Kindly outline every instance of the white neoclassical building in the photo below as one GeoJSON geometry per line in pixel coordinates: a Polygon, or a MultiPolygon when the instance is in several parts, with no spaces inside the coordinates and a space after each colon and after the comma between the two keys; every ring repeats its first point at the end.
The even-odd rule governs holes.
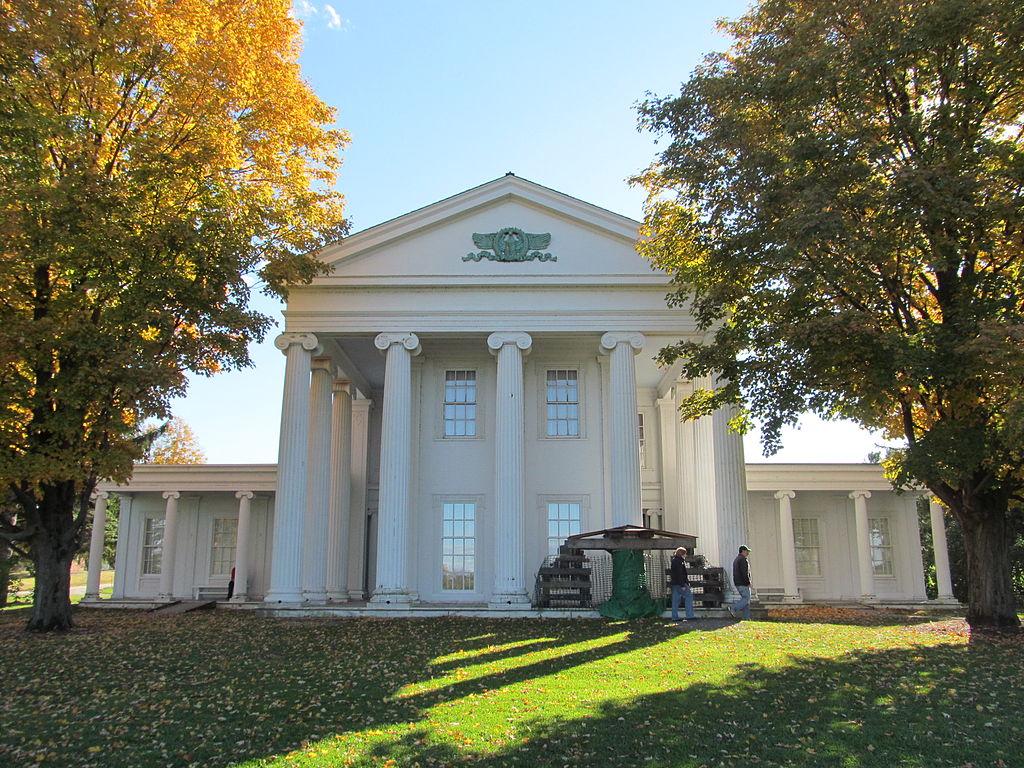
{"type": "MultiPolygon", "coordinates": [[[[113,604],[123,605],[222,595],[235,569],[234,603],[274,609],[509,612],[529,609],[537,568],[568,534],[636,523],[692,534],[709,563],[729,566],[740,544],[750,545],[755,585],[763,599],[921,602],[925,592],[915,493],[896,495],[875,465],[745,464],[741,439],[728,430],[725,411],[690,423],[679,420],[676,406],[695,384],[653,361],[660,347],[697,333],[688,311],[665,305],[670,280],[636,255],[637,222],[510,174],[357,234],[319,253],[331,274],[292,289],[277,346],[287,358],[278,465],[140,466],[126,486],[103,486],[96,503],[101,517],[109,493],[121,497],[113,604]]],[[[941,597],[951,595],[941,511],[932,515],[941,597]]],[[[101,540],[92,547],[88,599],[97,600],[101,540]]]]}

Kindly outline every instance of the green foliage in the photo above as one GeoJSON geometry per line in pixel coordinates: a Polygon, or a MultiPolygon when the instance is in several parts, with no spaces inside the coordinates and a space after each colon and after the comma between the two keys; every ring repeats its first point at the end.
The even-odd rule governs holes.
{"type": "Polygon", "coordinates": [[[669,139],[657,160],[639,179],[649,192],[641,251],[676,280],[672,303],[690,306],[704,335],[667,346],[659,356],[666,363],[683,358],[687,376],[721,375],[716,390],[696,393],[682,408],[690,418],[742,400],[763,427],[765,450],[777,451],[782,427],[809,410],[826,417],[846,417],[905,443],[886,457],[885,468],[897,486],[926,485],[972,532],[980,557],[972,580],[984,585],[994,603],[983,608],[983,594],[971,601],[984,615],[1016,623],[1015,611],[1006,598],[1008,579],[987,580],[982,561],[1003,572],[1006,561],[992,549],[1009,507],[1021,503],[1024,478],[1024,6],[1016,0],[881,0],[867,4],[845,0],[762,0],[742,19],[722,25],[734,42],[728,53],[708,56],[675,97],[651,98],[640,107],[641,125],[669,139]]]}
{"type": "Polygon", "coordinates": [[[432,619],[273,620],[224,610],[164,620],[130,612],[80,611],[83,630],[51,643],[21,631],[14,618],[0,617],[0,665],[6,672],[5,696],[0,699],[0,752],[11,764],[148,768],[152,766],[442,766],[578,768],[607,765],[688,768],[723,765],[889,768],[895,766],[1014,765],[1024,741],[1024,659],[1019,642],[967,641],[962,620],[930,624],[880,611],[802,610],[784,622],[712,622],[682,631],[660,621],[610,622],[603,621],[432,619]]]}

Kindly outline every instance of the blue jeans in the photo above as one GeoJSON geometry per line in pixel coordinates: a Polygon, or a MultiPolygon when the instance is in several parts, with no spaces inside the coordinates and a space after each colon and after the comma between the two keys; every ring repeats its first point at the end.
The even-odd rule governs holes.
{"type": "Polygon", "coordinates": [[[679,621],[678,609],[681,597],[685,602],[685,614],[687,619],[691,619],[695,618],[694,609],[694,605],[692,589],[689,585],[678,585],[672,584],[672,591],[671,603],[672,611],[672,621],[679,621]]]}
{"type": "Polygon", "coordinates": [[[733,606],[733,610],[737,613],[741,612],[744,619],[751,619],[750,608],[750,602],[751,588],[748,586],[737,586],[736,588],[740,595],[740,599],[733,606]]]}

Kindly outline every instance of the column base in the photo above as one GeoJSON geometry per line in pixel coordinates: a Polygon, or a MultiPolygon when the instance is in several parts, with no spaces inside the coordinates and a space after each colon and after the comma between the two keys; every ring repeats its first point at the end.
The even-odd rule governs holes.
{"type": "Polygon", "coordinates": [[[803,601],[800,595],[787,595],[783,594],[785,595],[780,596],[778,600],[779,603],[790,604],[802,604],[803,601]]]}
{"type": "Polygon", "coordinates": [[[283,591],[275,592],[272,591],[265,596],[264,602],[269,603],[294,604],[300,604],[303,600],[303,594],[299,591],[287,592],[283,591]]]}
{"type": "Polygon", "coordinates": [[[345,592],[337,591],[339,592],[328,592],[326,598],[328,603],[336,604],[349,602],[349,595],[345,592]]]}
{"type": "Polygon", "coordinates": [[[91,603],[100,601],[100,595],[97,593],[87,593],[82,597],[81,603],[91,603]]]}
{"type": "Polygon", "coordinates": [[[173,602],[177,599],[173,595],[167,594],[160,594],[156,597],[156,601],[161,602],[173,602]]]}
{"type": "Polygon", "coordinates": [[[360,602],[366,600],[366,595],[365,591],[361,590],[350,590],[348,593],[348,597],[350,601],[360,602]]]}
{"type": "Polygon", "coordinates": [[[953,607],[958,607],[962,605],[953,595],[945,596],[940,595],[936,598],[928,601],[930,605],[947,605],[953,607]]]}
{"type": "Polygon", "coordinates": [[[513,593],[500,593],[492,595],[488,603],[488,608],[494,610],[532,610],[532,605],[529,596],[524,592],[517,592],[513,593]]]}
{"type": "Polygon", "coordinates": [[[857,598],[858,602],[867,605],[873,605],[879,602],[878,596],[871,594],[873,595],[862,595],[857,598]]]}
{"type": "Polygon", "coordinates": [[[406,608],[418,601],[418,594],[414,592],[380,591],[374,594],[369,601],[367,607],[381,609],[385,610],[390,609],[399,609],[406,608]]]}
{"type": "Polygon", "coordinates": [[[327,602],[327,593],[324,591],[318,591],[314,592],[308,591],[303,591],[302,600],[304,603],[315,604],[323,604],[327,602]]]}

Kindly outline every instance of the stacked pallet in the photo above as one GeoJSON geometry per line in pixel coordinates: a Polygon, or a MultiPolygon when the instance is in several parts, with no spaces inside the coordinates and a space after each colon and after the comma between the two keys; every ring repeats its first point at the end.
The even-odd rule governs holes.
{"type": "Polygon", "coordinates": [[[583,550],[564,545],[559,547],[559,554],[549,559],[538,571],[536,590],[537,606],[543,608],[572,608],[583,609],[590,608],[592,599],[590,571],[583,550]]]}

